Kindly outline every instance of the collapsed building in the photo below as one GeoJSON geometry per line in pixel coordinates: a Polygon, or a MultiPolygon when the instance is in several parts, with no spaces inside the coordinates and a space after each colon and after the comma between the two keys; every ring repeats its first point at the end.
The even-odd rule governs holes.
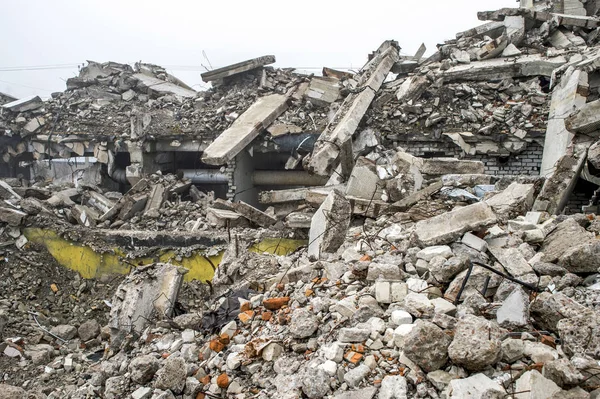
{"type": "Polygon", "coordinates": [[[322,77],[271,67],[276,57],[268,55],[203,73],[201,78],[213,88],[198,93],[158,65],[90,62],[51,99],[0,97],[0,235],[0,287],[6,294],[0,301],[0,398],[161,398],[451,398],[591,398],[599,396],[598,360],[600,285],[598,197],[600,190],[600,21],[596,1],[565,0],[550,2],[522,0],[519,7],[477,13],[484,24],[458,34],[426,58],[424,45],[412,56],[401,56],[398,42],[385,40],[357,73],[323,67],[322,77]]]}

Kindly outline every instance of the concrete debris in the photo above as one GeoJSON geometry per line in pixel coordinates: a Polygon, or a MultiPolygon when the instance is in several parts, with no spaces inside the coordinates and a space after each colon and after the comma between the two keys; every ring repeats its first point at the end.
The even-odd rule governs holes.
{"type": "Polygon", "coordinates": [[[250,398],[501,398],[564,398],[595,397],[598,388],[600,275],[599,156],[597,105],[600,98],[599,6],[593,1],[570,0],[545,2],[523,0],[520,7],[480,13],[486,24],[460,33],[427,56],[423,45],[414,56],[401,56],[397,42],[385,41],[357,74],[324,68],[322,77],[272,67],[275,56],[260,57],[201,74],[213,87],[199,93],[158,65],[88,62],[60,93],[47,100],[0,97],[0,215],[0,358],[2,373],[1,397],[183,399],[215,397],[250,398]]]}

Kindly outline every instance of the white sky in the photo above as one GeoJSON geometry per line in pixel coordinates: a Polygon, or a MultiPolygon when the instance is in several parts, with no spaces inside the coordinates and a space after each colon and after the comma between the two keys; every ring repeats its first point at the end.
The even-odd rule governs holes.
{"type": "Polygon", "coordinates": [[[435,44],[454,38],[455,34],[483,23],[477,19],[476,12],[518,6],[516,0],[440,0],[416,1],[400,0],[338,1],[232,0],[228,1],[184,0],[159,1],[151,0],[24,0],[20,1],[0,0],[0,91],[20,97],[36,94],[45,97],[54,91],[65,90],[65,79],[77,75],[77,67],[73,66],[56,69],[5,71],[6,68],[66,64],[82,64],[87,60],[131,63],[142,61],[165,66],[169,71],[196,89],[202,88],[200,73],[208,62],[203,55],[203,50],[214,68],[268,54],[276,55],[278,67],[314,67],[317,74],[322,66],[360,68],[366,61],[367,54],[374,50],[386,39],[398,40],[404,54],[414,54],[422,42],[426,43],[428,55],[435,51],[435,44]]]}

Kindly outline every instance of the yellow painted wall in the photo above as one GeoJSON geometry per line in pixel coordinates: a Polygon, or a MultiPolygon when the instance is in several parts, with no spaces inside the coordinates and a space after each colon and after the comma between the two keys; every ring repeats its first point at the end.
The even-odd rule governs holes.
{"type": "MultiPolygon", "coordinates": [[[[178,261],[175,251],[166,249],[158,253],[157,257],[144,257],[125,260],[126,254],[121,248],[114,248],[112,252],[100,253],[90,247],[64,239],[51,229],[27,228],[22,231],[30,242],[44,246],[53,257],[63,266],[77,272],[84,278],[88,279],[111,274],[127,274],[132,266],[143,265],[158,262],[169,263],[187,268],[189,272],[185,275],[185,281],[198,280],[204,282],[212,280],[216,268],[222,260],[223,252],[215,256],[205,256],[206,251],[196,251],[189,257],[185,257],[178,261]]],[[[280,255],[286,255],[307,244],[305,240],[274,239],[266,239],[249,249],[251,251],[261,253],[265,252],[280,255]]]]}

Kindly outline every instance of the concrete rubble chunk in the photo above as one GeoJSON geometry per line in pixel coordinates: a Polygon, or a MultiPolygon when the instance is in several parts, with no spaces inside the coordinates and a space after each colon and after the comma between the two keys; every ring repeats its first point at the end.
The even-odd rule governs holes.
{"type": "Polygon", "coordinates": [[[597,240],[590,243],[586,243],[572,247],[562,254],[558,260],[558,264],[567,270],[572,273],[595,273],[600,271],[600,241],[597,240]]]}
{"type": "Polygon", "coordinates": [[[562,390],[551,379],[545,378],[538,370],[531,370],[524,373],[516,382],[516,392],[520,392],[514,396],[520,399],[538,399],[549,398],[554,394],[562,390]]]}
{"type": "Polygon", "coordinates": [[[590,356],[596,359],[600,360],[600,324],[598,323],[600,316],[597,312],[586,312],[586,313],[567,318],[564,318],[557,323],[557,329],[562,342],[562,347],[565,353],[571,356],[577,354],[590,356]]]}
{"type": "Polygon", "coordinates": [[[450,382],[447,390],[448,398],[463,399],[476,399],[500,397],[504,396],[506,393],[505,389],[500,385],[482,373],[478,373],[467,378],[459,379],[452,379],[450,382]]]}
{"type": "Polygon", "coordinates": [[[153,385],[157,388],[165,390],[171,390],[173,393],[178,394],[182,393],[184,389],[187,375],[187,368],[185,360],[180,357],[170,356],[165,362],[162,367],[158,370],[156,379],[153,385]]]}
{"type": "MultiPolygon", "coordinates": [[[[573,219],[569,218],[557,225],[555,229],[550,232],[546,237],[540,249],[543,254],[541,261],[554,263],[557,261],[571,250],[572,250],[574,245],[585,245],[593,242],[593,233],[588,232],[573,219]]],[[[569,255],[565,261],[568,261],[569,255]]]]}
{"type": "Polygon", "coordinates": [[[119,335],[134,332],[141,333],[149,321],[156,317],[160,319],[171,316],[173,308],[177,299],[184,275],[188,270],[169,264],[159,263],[135,268],[130,275],[118,287],[113,297],[109,325],[111,329],[111,334],[119,335]]]}
{"type": "Polygon", "coordinates": [[[516,248],[509,248],[507,249],[490,246],[489,249],[490,253],[498,260],[510,275],[517,277],[525,275],[525,274],[534,273],[534,270],[525,259],[520,251],[516,248]]]}
{"type": "Polygon", "coordinates": [[[459,319],[452,342],[448,348],[448,355],[453,362],[469,370],[477,371],[494,364],[500,359],[501,353],[500,328],[491,322],[473,315],[467,315],[463,319],[459,319]]]}
{"type": "Polygon", "coordinates": [[[600,100],[596,100],[587,103],[584,105],[576,112],[567,117],[565,121],[565,125],[568,130],[574,133],[590,133],[600,129],[600,100]]]}
{"type": "Polygon", "coordinates": [[[557,332],[557,326],[560,320],[573,317],[584,314],[589,314],[589,309],[563,294],[559,292],[554,294],[547,292],[542,292],[536,296],[535,300],[530,303],[530,314],[535,321],[535,324],[541,329],[557,332]]]}
{"type": "Polygon", "coordinates": [[[511,219],[517,216],[526,214],[532,207],[534,199],[534,184],[520,184],[513,181],[506,189],[490,198],[486,200],[499,217],[505,219],[511,219]]]}
{"type": "Polygon", "coordinates": [[[402,376],[390,376],[388,375],[382,380],[380,389],[377,398],[380,399],[408,399],[408,390],[406,378],[402,376]]]}
{"type": "Polygon", "coordinates": [[[344,376],[344,381],[351,387],[357,387],[367,376],[371,371],[369,367],[363,364],[354,368],[347,372],[344,376]]]}
{"type": "Polygon", "coordinates": [[[15,209],[0,207],[0,222],[6,223],[11,226],[20,226],[23,222],[27,215],[27,214],[21,211],[15,209]]]}
{"type": "Polygon", "coordinates": [[[419,259],[422,259],[426,261],[430,261],[437,256],[441,256],[445,258],[449,258],[453,255],[450,247],[446,245],[439,246],[435,246],[427,247],[418,252],[415,256],[419,259]]]}
{"type": "Polygon", "coordinates": [[[505,299],[502,305],[497,312],[497,320],[499,325],[506,328],[517,328],[526,326],[529,322],[529,296],[522,288],[518,287],[505,299]]]}
{"type": "Polygon", "coordinates": [[[335,78],[319,77],[314,77],[310,82],[308,89],[304,94],[305,98],[317,106],[326,107],[337,100],[340,95],[340,87],[339,80],[335,78]]]}
{"type": "Polygon", "coordinates": [[[369,388],[364,388],[357,390],[345,392],[337,393],[334,397],[334,399],[374,399],[377,393],[378,389],[374,387],[367,387],[369,388]]]}
{"type": "Polygon", "coordinates": [[[292,315],[292,322],[290,326],[290,332],[294,338],[305,338],[309,337],[315,333],[319,327],[319,323],[317,317],[309,310],[305,308],[301,308],[295,310],[292,315]]]}
{"type": "Polygon", "coordinates": [[[476,230],[493,225],[496,221],[496,216],[490,206],[484,202],[481,202],[463,207],[417,223],[415,230],[416,238],[425,246],[430,246],[451,243],[468,231],[476,230]]]}
{"type": "Polygon", "coordinates": [[[404,344],[402,348],[406,356],[427,372],[433,371],[441,368],[448,360],[448,347],[453,340],[440,328],[431,322],[422,320],[418,320],[410,332],[404,338],[404,344]]]}
{"type": "Polygon", "coordinates": [[[321,258],[322,254],[335,252],[341,246],[345,239],[347,229],[350,223],[351,211],[351,207],[349,202],[338,190],[333,190],[315,213],[312,219],[309,235],[309,242],[308,253],[309,257],[317,260],[321,258]]]}
{"type": "Polygon", "coordinates": [[[563,358],[553,360],[545,363],[542,370],[542,375],[546,378],[550,379],[560,387],[573,386],[580,384],[585,378],[583,374],[577,369],[569,359],[563,358]]]}
{"type": "Polygon", "coordinates": [[[267,55],[234,64],[212,70],[201,74],[202,80],[205,82],[210,82],[245,72],[267,65],[271,64],[276,62],[276,57],[273,55],[267,55]]]}
{"type": "Polygon", "coordinates": [[[221,165],[225,164],[231,160],[256,138],[261,131],[268,126],[288,108],[287,96],[276,94],[271,95],[260,98],[238,118],[234,121],[235,122],[207,147],[202,156],[202,162],[212,165],[221,165]]]}

